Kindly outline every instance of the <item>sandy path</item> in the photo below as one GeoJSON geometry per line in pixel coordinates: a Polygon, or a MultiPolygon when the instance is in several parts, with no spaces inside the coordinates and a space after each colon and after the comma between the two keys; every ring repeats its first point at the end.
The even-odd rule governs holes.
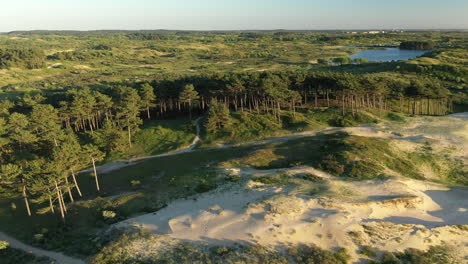
{"type": "MultiPolygon", "coordinates": [[[[135,164],[140,161],[148,159],[176,155],[188,152],[193,151],[196,146],[200,140],[200,121],[203,117],[199,117],[199,118],[195,120],[196,124],[196,136],[192,142],[192,144],[188,146],[178,150],[171,152],[163,154],[147,156],[125,160],[113,161],[96,167],[97,172],[102,173],[107,173],[113,171],[118,170],[125,167],[131,166],[135,164]]],[[[82,173],[88,173],[94,170],[90,168],[79,172],[82,173]]]]}
{"type": "MultiPolygon", "coordinates": [[[[389,127],[385,127],[391,123],[387,122],[382,126],[376,127],[365,125],[354,127],[332,127],[317,131],[307,131],[284,136],[270,138],[262,140],[248,142],[239,144],[225,145],[207,148],[205,149],[221,149],[239,146],[252,146],[273,143],[280,143],[305,137],[314,136],[320,133],[336,132],[341,131],[349,133],[353,135],[371,137],[396,139],[413,142],[426,138],[432,138],[445,141],[446,144],[455,145],[460,143],[460,140],[454,140],[450,137],[462,138],[461,142],[468,138],[468,132],[463,130],[468,127],[468,112],[449,115],[445,117],[435,117],[426,121],[423,116],[412,120],[410,124],[405,124],[405,128],[397,126],[389,127]],[[423,126],[429,123],[437,123],[433,120],[442,120],[448,116],[453,123],[457,123],[451,127],[454,128],[454,133],[443,133],[438,131],[433,132],[423,126]],[[405,130],[405,137],[394,133],[392,132],[401,130],[405,130]],[[461,136],[456,134],[461,132],[461,136]]],[[[190,146],[170,153],[148,156],[126,160],[115,161],[96,167],[97,171],[101,173],[106,173],[136,164],[137,162],[148,159],[176,155],[194,151],[196,146],[200,140],[200,118],[195,120],[196,124],[197,135],[190,146]]],[[[91,168],[80,172],[92,172],[91,168]]],[[[436,128],[437,124],[429,124],[429,126],[436,128]]],[[[443,121],[441,126],[444,126],[443,121]]]]}
{"type": "Polygon", "coordinates": [[[59,264],[86,264],[86,262],[82,260],[70,257],[58,252],[50,251],[41,249],[25,244],[10,236],[0,231],[0,240],[3,240],[9,242],[11,247],[14,248],[20,249],[33,254],[37,256],[43,256],[48,257],[54,260],[59,264]]]}

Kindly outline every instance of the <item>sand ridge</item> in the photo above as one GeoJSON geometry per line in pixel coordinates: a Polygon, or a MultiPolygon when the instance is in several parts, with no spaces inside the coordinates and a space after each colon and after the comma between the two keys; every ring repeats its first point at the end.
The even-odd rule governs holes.
{"type": "MultiPolygon", "coordinates": [[[[369,245],[383,251],[401,251],[409,247],[425,250],[433,245],[449,244],[455,246],[461,257],[468,258],[468,188],[449,186],[397,176],[391,179],[366,181],[346,181],[307,165],[289,168],[264,170],[249,168],[221,168],[222,172],[243,176],[239,183],[230,183],[212,191],[172,202],[166,207],[156,212],[128,219],[113,226],[119,228],[137,227],[147,231],[160,234],[172,240],[199,241],[212,244],[253,243],[274,247],[291,243],[313,243],[325,249],[346,248],[351,252],[353,262],[361,263],[364,257],[357,252],[361,246],[369,245]],[[252,181],[250,177],[259,177],[283,174],[293,176],[303,173],[312,174],[322,178],[328,188],[320,193],[307,195],[291,186],[267,185],[252,181]]],[[[465,128],[468,122],[467,112],[453,117],[422,117],[412,118],[410,123],[398,124],[385,123],[373,126],[365,126],[350,128],[331,128],[321,132],[344,131],[354,135],[385,138],[392,138],[398,148],[411,150],[421,145],[420,139],[431,139],[443,145],[443,149],[448,146],[458,149],[458,155],[466,157],[467,138],[465,128]]],[[[273,138],[247,144],[263,144],[267,142],[283,141],[316,134],[319,132],[307,132],[285,137],[273,138]]]]}

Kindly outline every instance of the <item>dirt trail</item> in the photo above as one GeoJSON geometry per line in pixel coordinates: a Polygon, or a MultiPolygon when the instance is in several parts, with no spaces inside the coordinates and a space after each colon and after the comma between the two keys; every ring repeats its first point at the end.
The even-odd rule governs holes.
{"type": "MultiPolygon", "coordinates": [[[[171,202],[168,206],[158,211],[128,219],[113,225],[118,228],[139,227],[153,233],[163,235],[163,239],[173,239],[185,241],[199,241],[213,244],[226,245],[241,241],[260,244],[274,247],[286,243],[313,243],[325,249],[344,247],[349,248],[353,263],[366,263],[359,253],[360,245],[372,245],[380,250],[401,251],[409,247],[425,250],[432,246],[447,243],[459,248],[459,256],[468,257],[467,238],[468,232],[456,225],[468,225],[468,189],[461,187],[451,187],[429,182],[400,177],[388,180],[364,181],[345,181],[309,166],[298,167],[264,170],[243,167],[239,168],[225,168],[225,172],[235,175],[253,175],[257,177],[281,173],[293,174],[310,173],[323,178],[327,189],[316,195],[303,195],[302,191],[307,191],[308,186],[304,189],[295,190],[285,186],[265,185],[251,181],[225,185],[209,192],[171,202]]],[[[322,132],[344,131],[354,135],[394,139],[403,144],[418,142],[420,138],[434,140],[439,144],[444,143],[464,149],[468,144],[466,130],[468,112],[445,117],[418,117],[401,124],[384,123],[374,126],[366,126],[342,128],[330,128],[320,131],[312,131],[241,144],[250,145],[281,142],[313,135],[322,132]]],[[[214,148],[230,148],[234,145],[226,145],[214,148]]]]}
{"type": "MultiPolygon", "coordinates": [[[[455,126],[463,125],[467,126],[466,121],[468,118],[468,112],[464,112],[441,117],[434,117],[429,120],[423,117],[419,117],[411,120],[411,123],[405,125],[410,127],[400,127],[400,125],[387,127],[390,122],[385,122],[383,126],[376,126],[363,125],[356,127],[331,127],[316,131],[308,131],[292,134],[285,136],[273,137],[261,140],[248,142],[239,144],[228,144],[220,146],[212,147],[205,149],[218,149],[229,148],[239,146],[250,146],[261,145],[271,143],[279,143],[310,136],[314,136],[320,133],[324,133],[342,131],[354,135],[372,137],[396,139],[413,142],[426,138],[432,138],[443,139],[452,144],[459,144],[459,141],[454,142],[451,138],[457,135],[449,133],[442,133],[424,128],[420,128],[421,124],[428,124],[436,122],[443,118],[451,118],[447,121],[457,121],[455,126]],[[393,133],[394,130],[399,131],[404,130],[406,136],[402,136],[397,133],[393,133]],[[413,127],[410,125],[416,125],[413,127]],[[440,135],[445,135],[445,137],[440,135]]],[[[133,165],[140,161],[153,158],[176,155],[193,151],[200,140],[200,121],[202,117],[195,119],[197,134],[191,145],[185,148],[168,153],[137,158],[126,160],[115,161],[107,163],[96,168],[99,173],[106,173],[133,165]]],[[[80,172],[92,172],[91,168],[80,172]]],[[[435,124],[430,126],[436,126],[435,124]]],[[[452,127],[454,131],[456,130],[452,127]]]]}
{"type": "MultiPolygon", "coordinates": [[[[153,158],[169,156],[176,155],[192,151],[200,141],[200,120],[203,118],[201,117],[195,120],[196,124],[196,135],[191,145],[175,151],[163,154],[147,156],[125,160],[113,161],[96,167],[97,172],[102,173],[108,173],[112,171],[118,170],[125,167],[131,166],[135,164],[140,161],[153,158]]],[[[80,171],[80,173],[92,172],[93,171],[92,167],[86,170],[80,171]]]]}
{"type": "Polygon", "coordinates": [[[86,262],[82,260],[70,257],[58,252],[50,251],[41,249],[25,244],[10,236],[0,231],[0,240],[3,240],[9,242],[12,248],[20,249],[33,254],[37,256],[43,256],[48,257],[54,260],[59,264],[86,264],[86,262]]]}

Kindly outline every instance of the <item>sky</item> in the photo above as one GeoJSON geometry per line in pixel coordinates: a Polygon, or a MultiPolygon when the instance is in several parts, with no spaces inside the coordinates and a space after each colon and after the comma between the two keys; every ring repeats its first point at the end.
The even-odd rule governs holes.
{"type": "Polygon", "coordinates": [[[313,30],[336,29],[468,29],[468,0],[297,0],[3,0],[0,4],[0,32],[7,32],[17,30],[78,30],[123,29],[131,30],[142,29],[203,30],[294,29],[313,30]]]}

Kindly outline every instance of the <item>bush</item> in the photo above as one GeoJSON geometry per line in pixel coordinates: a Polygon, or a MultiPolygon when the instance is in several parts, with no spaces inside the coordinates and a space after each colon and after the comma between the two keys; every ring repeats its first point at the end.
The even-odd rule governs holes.
{"type": "Polygon", "coordinates": [[[8,48],[4,49],[0,48],[0,69],[15,67],[20,67],[30,69],[36,69],[41,68],[45,66],[45,55],[43,51],[38,49],[26,48],[8,48]]]}
{"type": "Polygon", "coordinates": [[[403,122],[406,120],[400,115],[395,113],[389,112],[386,116],[386,118],[392,121],[399,122],[403,122]]]}
{"type": "Polygon", "coordinates": [[[323,264],[347,264],[350,258],[345,249],[341,249],[336,252],[321,249],[313,245],[301,245],[288,247],[285,251],[279,251],[259,245],[241,245],[230,247],[208,246],[195,243],[182,242],[157,252],[152,252],[146,246],[144,250],[136,253],[133,242],[137,242],[140,248],[146,244],[150,245],[158,242],[159,236],[138,233],[131,235],[124,235],[119,240],[105,248],[91,260],[91,264],[137,263],[220,263],[279,264],[297,263],[300,264],[318,263],[323,264]]]}
{"type": "Polygon", "coordinates": [[[361,249],[360,254],[370,257],[375,257],[377,254],[377,250],[373,248],[370,246],[363,246],[361,249]]]}
{"type": "Polygon", "coordinates": [[[116,213],[112,211],[108,210],[106,210],[102,212],[102,216],[106,219],[110,219],[116,217],[116,213]]]}
{"type": "Polygon", "coordinates": [[[9,248],[10,244],[9,242],[5,241],[0,241],[0,250],[1,250],[9,248]]]}
{"type": "Polygon", "coordinates": [[[198,193],[202,193],[207,192],[216,188],[217,186],[216,184],[210,183],[204,179],[202,179],[201,183],[200,183],[196,186],[195,191],[198,193]]]}

